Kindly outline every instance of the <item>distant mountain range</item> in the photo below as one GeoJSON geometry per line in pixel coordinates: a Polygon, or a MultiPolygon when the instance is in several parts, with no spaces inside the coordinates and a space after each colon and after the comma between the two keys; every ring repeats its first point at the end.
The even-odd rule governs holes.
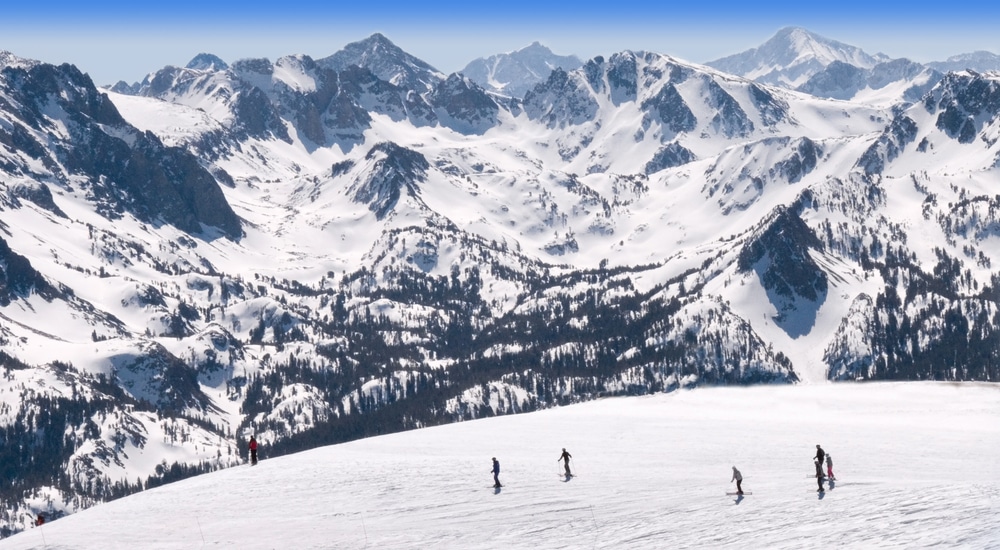
{"type": "Polygon", "coordinates": [[[883,54],[870,55],[859,48],[829,39],[798,27],[787,27],[757,48],[708,62],[709,66],[763,83],[772,84],[822,97],[846,100],[856,100],[870,104],[890,105],[900,101],[916,101],[949,71],[970,70],[979,72],[1000,70],[1000,56],[987,52],[980,52],[952,57],[943,62],[935,62],[924,65],[905,59],[891,59],[883,54]]]}
{"type": "Polygon", "coordinates": [[[251,433],[277,454],[394,431],[614,396],[644,394],[702,385],[874,380],[997,380],[1000,339],[1000,198],[1000,74],[966,69],[949,72],[865,52],[789,28],[765,46],[728,59],[729,72],[654,52],[623,51],[575,63],[536,45],[482,62],[480,75],[444,74],[377,34],[320,60],[304,55],[232,61],[201,53],[185,67],[163,67],[139,82],[100,89],[78,68],[0,55],[0,465],[0,530],[21,530],[39,510],[53,517],[154,485],[237,464],[251,433]]]}
{"type": "MultiPolygon", "coordinates": [[[[870,54],[857,47],[833,40],[799,27],[785,27],[759,47],[708,62],[708,66],[762,83],[788,88],[821,97],[889,106],[899,101],[915,101],[948,72],[967,70],[987,72],[1000,70],[1000,55],[982,51],[953,56],[944,61],[921,64],[904,58],[892,59],[882,53],[870,54]]],[[[522,49],[473,60],[459,72],[487,92],[519,99],[524,97],[533,87],[545,81],[553,70],[573,71],[584,64],[575,55],[558,55],[537,41],[522,49]]],[[[339,70],[354,64],[366,67],[383,80],[402,82],[413,88],[418,82],[428,89],[446,76],[428,64],[405,53],[379,33],[350,45],[318,63],[339,70]],[[392,53],[387,57],[400,65],[379,66],[368,60],[379,60],[383,52],[392,53]]],[[[227,68],[225,61],[211,54],[200,54],[187,65],[188,69],[227,68]]],[[[125,93],[134,93],[139,85],[120,82],[110,89],[125,93]]]]}

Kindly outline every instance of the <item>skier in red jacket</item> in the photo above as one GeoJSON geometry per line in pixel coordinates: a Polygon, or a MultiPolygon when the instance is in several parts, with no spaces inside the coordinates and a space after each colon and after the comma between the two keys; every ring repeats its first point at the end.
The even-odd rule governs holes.
{"type": "Polygon", "coordinates": [[[255,436],[251,436],[249,444],[249,448],[251,465],[257,465],[257,442],[255,436]]]}

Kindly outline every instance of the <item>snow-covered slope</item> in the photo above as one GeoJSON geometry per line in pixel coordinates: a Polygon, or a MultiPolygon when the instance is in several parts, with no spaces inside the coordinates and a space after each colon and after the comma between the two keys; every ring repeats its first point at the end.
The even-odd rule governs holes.
{"type": "Polygon", "coordinates": [[[1000,388],[986,384],[893,383],[857,385],[701,389],[647,397],[609,399],[518,416],[474,421],[373,438],[272,459],[266,457],[255,467],[243,466],[154,489],[36,527],[0,542],[0,549],[57,548],[68,549],[237,547],[242,548],[776,548],[994,548],[1000,546],[1000,467],[994,458],[1000,451],[1000,388]],[[818,443],[831,455],[836,481],[824,483],[825,493],[817,493],[812,460],[818,443]],[[743,473],[745,497],[729,496],[733,465],[743,473]],[[558,458],[563,447],[571,453],[574,478],[564,478],[558,458]],[[490,457],[500,460],[502,488],[493,489],[490,457]]]}

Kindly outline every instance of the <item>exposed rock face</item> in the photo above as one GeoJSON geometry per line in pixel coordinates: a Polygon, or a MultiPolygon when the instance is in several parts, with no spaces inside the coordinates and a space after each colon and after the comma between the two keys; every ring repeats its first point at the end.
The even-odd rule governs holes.
{"type": "Polygon", "coordinates": [[[0,129],[0,141],[22,150],[29,156],[39,160],[60,178],[76,175],[87,176],[90,191],[103,215],[114,217],[127,211],[144,220],[162,219],[190,233],[201,233],[202,225],[219,227],[229,238],[238,238],[242,235],[241,222],[229,206],[214,177],[187,150],[165,147],[155,135],[140,132],[126,123],[108,97],[98,91],[88,77],[70,65],[56,66],[41,64],[27,70],[9,68],[4,70],[2,84],[6,93],[18,100],[18,107],[8,109],[33,133],[16,129],[8,133],[0,129]],[[65,134],[53,124],[53,106],[64,122],[65,134]],[[57,136],[43,145],[41,135],[57,136]]]}

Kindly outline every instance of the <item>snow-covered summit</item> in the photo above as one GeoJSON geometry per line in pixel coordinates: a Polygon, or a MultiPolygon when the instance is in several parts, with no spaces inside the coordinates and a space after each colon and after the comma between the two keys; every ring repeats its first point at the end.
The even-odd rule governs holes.
{"type": "Polygon", "coordinates": [[[20,57],[7,50],[0,50],[0,68],[9,67],[28,67],[36,65],[40,62],[33,60],[20,57]]]}
{"type": "Polygon", "coordinates": [[[512,52],[493,55],[470,62],[461,72],[484,88],[498,93],[518,98],[523,97],[526,92],[539,83],[544,81],[555,68],[570,71],[582,66],[583,62],[574,55],[557,55],[547,47],[536,41],[528,46],[512,52]]]}
{"type": "Polygon", "coordinates": [[[224,70],[228,68],[228,64],[216,55],[207,53],[200,53],[193,58],[184,68],[195,70],[213,71],[224,70]]]}
{"type": "Polygon", "coordinates": [[[710,66],[729,73],[742,76],[762,82],[795,88],[803,84],[810,77],[836,60],[865,70],[889,59],[882,54],[870,55],[859,48],[824,37],[799,27],[784,27],[761,46],[705,63],[710,66]]]}
{"type": "Polygon", "coordinates": [[[375,33],[365,39],[350,43],[334,54],[317,60],[318,65],[340,71],[354,65],[368,70],[383,80],[404,88],[415,90],[430,90],[446,76],[426,62],[406,52],[381,33],[375,33]]]}

